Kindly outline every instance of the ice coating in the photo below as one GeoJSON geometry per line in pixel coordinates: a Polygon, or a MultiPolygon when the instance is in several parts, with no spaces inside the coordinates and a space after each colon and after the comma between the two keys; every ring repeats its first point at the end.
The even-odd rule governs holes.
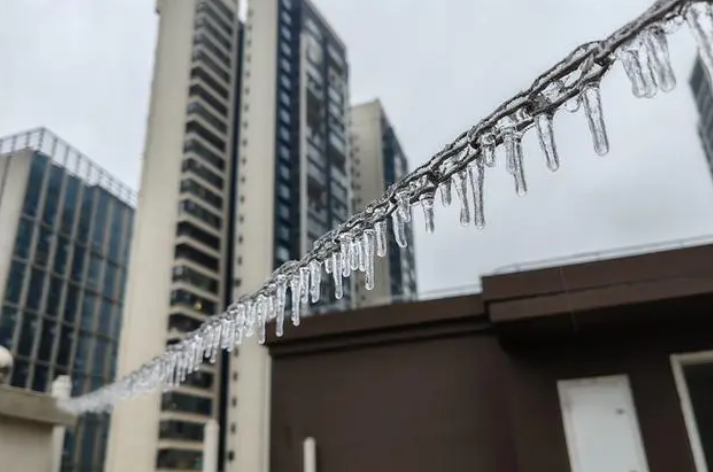
{"type": "Polygon", "coordinates": [[[519,196],[524,196],[527,192],[527,185],[524,172],[521,134],[512,127],[508,127],[502,130],[502,134],[506,155],[506,159],[511,169],[510,171],[514,177],[516,192],[519,196]]]}
{"type": "Polygon", "coordinates": [[[474,213],[473,218],[475,225],[478,229],[482,229],[485,227],[484,204],[484,187],[485,165],[482,159],[477,159],[468,166],[468,172],[473,199],[473,205],[474,213]]]}
{"type": "Polygon", "coordinates": [[[447,207],[451,205],[452,199],[452,181],[449,179],[442,182],[439,188],[441,197],[442,206],[447,207]]]}
{"type": "Polygon", "coordinates": [[[362,237],[363,241],[365,264],[365,288],[371,291],[374,287],[375,242],[376,238],[375,230],[370,229],[366,229],[362,237]]]}
{"type": "Polygon", "coordinates": [[[386,227],[386,223],[384,220],[375,222],[374,226],[376,238],[376,255],[379,257],[383,257],[386,255],[387,245],[386,227]]]}
{"type": "Polygon", "coordinates": [[[315,259],[315,260],[310,261],[309,265],[310,275],[310,286],[311,302],[316,303],[320,301],[321,295],[320,291],[321,287],[321,279],[322,265],[320,261],[315,259]]]}
{"type": "Polygon", "coordinates": [[[290,279],[291,305],[291,320],[294,326],[298,326],[300,323],[300,316],[301,294],[300,290],[301,284],[299,275],[293,275],[290,279]]]}
{"type": "Polygon", "coordinates": [[[644,42],[647,47],[650,59],[650,63],[659,89],[665,92],[670,92],[676,87],[676,81],[675,74],[671,65],[667,39],[663,29],[658,27],[654,27],[644,32],[644,42]]]}
{"type": "Polygon", "coordinates": [[[558,170],[560,166],[558,154],[553,131],[553,115],[549,113],[542,113],[536,117],[536,124],[539,143],[542,150],[545,155],[548,169],[554,172],[558,170]]]}
{"type": "Polygon", "coordinates": [[[609,150],[609,145],[602,110],[599,83],[589,83],[584,88],[582,94],[585,112],[589,126],[593,141],[594,149],[597,154],[601,156],[606,155],[609,150]]]}
{"type": "Polygon", "coordinates": [[[485,165],[491,167],[495,166],[496,160],[495,152],[496,148],[496,143],[495,136],[491,133],[485,133],[480,137],[481,153],[481,157],[484,161],[485,165]]]}
{"type": "Polygon", "coordinates": [[[460,219],[461,226],[468,226],[470,222],[470,208],[467,196],[467,178],[466,171],[461,171],[461,172],[454,174],[452,178],[455,186],[457,195],[461,202],[460,219]]]}
{"type": "Polygon", "coordinates": [[[433,193],[423,193],[419,198],[423,211],[426,230],[429,233],[433,233],[435,229],[434,218],[434,202],[433,193]]]}
{"type": "Polygon", "coordinates": [[[391,214],[392,220],[392,228],[395,240],[398,245],[403,248],[407,246],[406,234],[405,227],[405,222],[400,212],[396,211],[391,214]]]}

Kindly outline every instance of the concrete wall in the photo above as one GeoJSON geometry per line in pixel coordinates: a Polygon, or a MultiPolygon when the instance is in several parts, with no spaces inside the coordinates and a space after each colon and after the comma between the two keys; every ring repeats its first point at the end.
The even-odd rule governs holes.
{"type": "MultiPolygon", "coordinates": [[[[189,0],[159,1],[160,21],[153,76],[146,142],[128,273],[125,304],[117,370],[117,377],[125,375],[165,350],[171,278],[178,211],[178,200],[191,55],[195,2],[189,0]]],[[[160,392],[135,398],[123,403],[113,413],[105,468],[107,472],[123,472],[127,470],[142,472],[154,470],[158,437],[160,392]]]]}
{"type": "MultiPolygon", "coordinates": [[[[381,117],[383,112],[381,104],[378,100],[351,107],[351,123],[349,131],[352,141],[351,147],[353,167],[352,176],[354,187],[355,211],[362,211],[368,203],[382,196],[385,190],[383,146],[381,117]]],[[[360,274],[358,286],[358,295],[355,300],[357,307],[369,306],[388,303],[391,295],[390,283],[389,260],[385,258],[376,258],[375,267],[375,285],[373,290],[368,291],[364,288],[364,277],[360,274]]]]}
{"type": "Polygon", "coordinates": [[[14,247],[16,235],[25,195],[33,151],[25,150],[6,155],[0,156],[0,228],[3,228],[0,232],[0,299],[4,299],[4,293],[14,247]]]}

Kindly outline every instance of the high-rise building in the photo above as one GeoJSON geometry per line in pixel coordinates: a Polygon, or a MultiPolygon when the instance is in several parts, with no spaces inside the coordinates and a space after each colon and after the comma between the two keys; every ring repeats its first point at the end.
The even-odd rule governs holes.
{"type": "Polygon", "coordinates": [[[697,108],[699,112],[698,133],[707,159],[712,172],[713,172],[713,89],[709,81],[703,65],[699,57],[695,62],[692,74],[690,80],[690,85],[692,89],[697,108]]]}
{"type": "MultiPolygon", "coordinates": [[[[241,26],[238,20],[237,0],[157,0],[159,24],[142,172],[126,295],[126,315],[122,331],[117,373],[122,375],[134,370],[198,327],[206,317],[222,311],[232,294],[234,196],[236,169],[234,147],[237,90],[239,86],[241,26]]],[[[204,425],[211,417],[223,421],[226,401],[227,363],[221,358],[216,365],[207,362],[180,387],[168,393],[159,392],[125,402],[113,411],[106,472],[201,469],[204,425]]]]}
{"type": "MultiPolygon", "coordinates": [[[[356,210],[361,211],[370,202],[381,197],[387,188],[395,183],[408,172],[408,163],[392,125],[388,119],[379,99],[353,106],[351,110],[351,123],[350,130],[353,170],[354,205],[356,210]]],[[[363,284],[357,284],[355,297],[357,306],[361,306],[386,303],[390,300],[407,300],[414,297],[417,291],[414,250],[414,241],[412,228],[409,224],[406,235],[408,244],[407,248],[401,248],[389,237],[388,254],[386,258],[377,260],[375,266],[375,288],[370,291],[363,289],[363,284]]]]}
{"type": "MultiPolygon", "coordinates": [[[[117,348],[121,322],[129,247],[132,230],[134,197],[132,192],[80,153],[45,129],[37,129],[0,139],[0,301],[0,344],[10,349],[16,361],[10,384],[46,393],[56,376],[69,375],[73,383],[72,394],[76,396],[96,389],[114,380],[117,348]]],[[[103,467],[109,422],[107,416],[80,417],[77,427],[66,432],[62,468],[63,472],[101,472],[103,467]]]]}
{"type": "MultiPolygon", "coordinates": [[[[316,7],[309,0],[259,0],[249,2],[245,29],[244,62],[240,118],[238,212],[235,281],[237,294],[247,293],[259,287],[277,267],[289,260],[298,259],[310,249],[316,239],[348,218],[351,212],[351,168],[348,135],[349,98],[348,93],[349,70],[345,45],[316,7]]],[[[234,461],[227,463],[226,471],[267,471],[270,363],[266,350],[254,342],[243,344],[232,363],[230,394],[228,442],[234,461]]],[[[336,303],[349,307],[352,302],[352,292],[347,285],[343,299],[336,303]]],[[[333,310],[335,301],[327,297],[333,290],[324,290],[324,302],[333,310]]]]}

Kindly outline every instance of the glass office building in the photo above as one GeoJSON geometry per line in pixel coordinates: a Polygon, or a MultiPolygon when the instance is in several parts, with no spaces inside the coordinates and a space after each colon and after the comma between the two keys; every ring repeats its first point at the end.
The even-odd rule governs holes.
{"type": "Polygon", "coordinates": [[[694,98],[699,114],[699,120],[697,128],[704,152],[712,172],[713,172],[713,90],[707,76],[700,58],[697,57],[690,80],[690,85],[694,94],[694,98]]]}
{"type": "MultiPolygon", "coordinates": [[[[0,312],[0,344],[10,349],[16,360],[10,383],[17,387],[48,393],[52,382],[58,375],[70,375],[75,396],[97,389],[114,378],[133,214],[133,196],[131,191],[47,130],[39,129],[0,139],[0,237],[3,249],[0,253],[0,282],[2,293],[2,308],[0,312]]],[[[62,472],[102,472],[109,418],[101,416],[80,417],[77,427],[67,431],[63,454],[62,472]]]]}

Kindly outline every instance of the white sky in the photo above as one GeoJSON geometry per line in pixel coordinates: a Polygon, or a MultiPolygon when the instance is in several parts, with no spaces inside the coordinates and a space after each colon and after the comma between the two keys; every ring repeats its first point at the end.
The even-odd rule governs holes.
{"type": "MultiPolygon", "coordinates": [[[[555,175],[547,172],[533,133],[526,137],[526,164],[530,193],[525,199],[515,196],[510,178],[501,167],[486,176],[487,229],[483,232],[459,226],[456,207],[444,210],[437,205],[435,235],[426,235],[417,216],[417,261],[421,291],[473,284],[480,274],[505,264],[713,233],[713,186],[694,127],[697,119],[688,82],[694,54],[693,42],[684,28],[670,40],[679,84],[675,91],[652,100],[633,99],[628,82],[619,68],[606,78],[602,90],[612,152],[602,159],[593,153],[588,129],[582,115],[557,115],[555,126],[563,167],[555,175]]],[[[413,167],[510,96],[581,42],[601,38],[649,6],[648,0],[388,0],[313,0],[347,43],[351,67],[351,97],[356,102],[381,97],[413,167]]],[[[131,186],[137,188],[146,120],[157,19],[151,0],[5,0],[0,17],[0,136],[36,126],[46,126],[131,186]]]]}

